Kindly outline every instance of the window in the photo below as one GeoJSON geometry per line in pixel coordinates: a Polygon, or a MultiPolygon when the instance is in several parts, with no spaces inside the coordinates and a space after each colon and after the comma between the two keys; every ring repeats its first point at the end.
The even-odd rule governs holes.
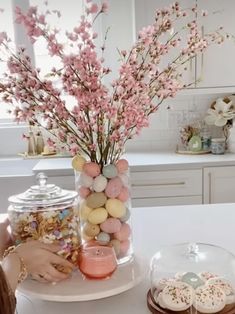
{"type": "MultiPolygon", "coordinates": [[[[14,34],[13,18],[12,1],[0,0],[0,6],[1,10],[0,15],[0,29],[1,33],[3,31],[7,32],[8,36],[12,39],[14,44],[15,39],[14,34]]],[[[2,103],[0,105],[0,120],[4,119],[6,123],[10,117],[10,116],[7,112],[8,107],[6,104],[2,103]]],[[[6,70],[6,65],[3,63],[1,63],[0,70],[0,78],[2,78],[3,74],[6,70]]],[[[0,59],[5,61],[6,57],[0,48],[0,59]]]]}

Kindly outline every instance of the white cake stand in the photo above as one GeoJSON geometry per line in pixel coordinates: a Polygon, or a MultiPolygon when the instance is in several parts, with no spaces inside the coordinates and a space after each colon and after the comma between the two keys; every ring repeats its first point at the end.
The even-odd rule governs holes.
{"type": "Polygon", "coordinates": [[[56,284],[41,283],[31,279],[28,279],[21,284],[18,288],[18,292],[29,297],[33,297],[38,299],[50,301],[65,302],[72,302],[94,300],[116,295],[130,289],[138,284],[145,277],[148,266],[142,259],[135,257],[131,262],[118,266],[117,270],[113,273],[111,277],[105,279],[99,280],[86,279],[79,271],[74,272],[71,278],[56,284]]]}

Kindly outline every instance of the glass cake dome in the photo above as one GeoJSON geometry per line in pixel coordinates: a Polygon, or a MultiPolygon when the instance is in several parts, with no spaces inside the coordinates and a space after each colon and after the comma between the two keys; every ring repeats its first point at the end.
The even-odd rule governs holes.
{"type": "Polygon", "coordinates": [[[235,256],[228,251],[220,247],[213,245],[201,243],[183,243],[162,249],[155,254],[152,258],[150,267],[151,287],[148,292],[147,299],[148,307],[152,313],[172,313],[177,312],[183,314],[214,313],[230,314],[235,313],[235,256]]]}

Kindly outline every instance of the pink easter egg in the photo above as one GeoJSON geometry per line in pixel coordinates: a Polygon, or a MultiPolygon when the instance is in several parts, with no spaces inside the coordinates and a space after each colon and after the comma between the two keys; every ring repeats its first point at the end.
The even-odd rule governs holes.
{"type": "Polygon", "coordinates": [[[117,231],[119,232],[114,233],[114,238],[119,240],[120,241],[124,241],[128,239],[130,237],[131,233],[131,229],[129,225],[130,224],[124,223],[123,222],[120,230],[121,231],[117,231]]]}
{"type": "Polygon", "coordinates": [[[107,185],[105,189],[105,193],[107,197],[112,198],[116,198],[121,192],[122,186],[122,182],[120,178],[118,177],[116,177],[109,180],[107,185]]]}
{"type": "Polygon", "coordinates": [[[126,241],[122,241],[120,244],[120,255],[125,255],[128,251],[130,247],[130,241],[128,240],[124,240],[126,241]]]}
{"type": "Polygon", "coordinates": [[[129,191],[126,187],[122,187],[121,191],[117,198],[118,198],[120,201],[125,202],[128,200],[129,196],[129,191]]]}
{"type": "Polygon", "coordinates": [[[128,161],[124,159],[121,159],[117,161],[116,166],[117,169],[119,173],[123,173],[127,171],[129,167],[128,161]]]}
{"type": "Polygon", "coordinates": [[[122,225],[119,219],[115,218],[108,218],[107,220],[100,224],[100,226],[101,230],[107,233],[114,233],[120,231],[122,225]]]}
{"type": "Polygon", "coordinates": [[[83,198],[85,198],[91,193],[90,189],[82,186],[82,187],[79,188],[79,196],[83,198]]]}
{"type": "Polygon", "coordinates": [[[88,176],[94,177],[93,178],[99,175],[100,173],[100,166],[94,162],[88,162],[84,165],[83,170],[88,176]]]}

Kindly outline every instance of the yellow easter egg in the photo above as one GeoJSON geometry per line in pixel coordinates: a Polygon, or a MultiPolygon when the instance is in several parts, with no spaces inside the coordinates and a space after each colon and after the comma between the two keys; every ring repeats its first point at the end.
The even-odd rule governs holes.
{"type": "Polygon", "coordinates": [[[108,211],[109,215],[115,218],[120,218],[124,216],[126,212],[126,208],[124,204],[124,203],[117,199],[108,199],[105,206],[107,211],[108,211]]]}
{"type": "Polygon", "coordinates": [[[85,221],[89,218],[88,217],[92,210],[93,209],[89,207],[84,203],[80,208],[80,216],[81,220],[85,221]]]}
{"type": "Polygon", "coordinates": [[[97,208],[92,211],[89,215],[88,217],[88,221],[92,224],[100,224],[104,222],[107,218],[108,217],[108,213],[106,209],[101,207],[102,208],[97,208]]]}
{"type": "Polygon", "coordinates": [[[90,224],[92,223],[87,222],[84,226],[83,232],[89,237],[94,237],[100,233],[100,229],[99,225],[95,224],[90,224]]]}
{"type": "Polygon", "coordinates": [[[72,166],[74,170],[78,171],[82,171],[83,167],[86,162],[86,159],[83,157],[79,155],[77,155],[73,157],[72,162],[72,166]]]}

